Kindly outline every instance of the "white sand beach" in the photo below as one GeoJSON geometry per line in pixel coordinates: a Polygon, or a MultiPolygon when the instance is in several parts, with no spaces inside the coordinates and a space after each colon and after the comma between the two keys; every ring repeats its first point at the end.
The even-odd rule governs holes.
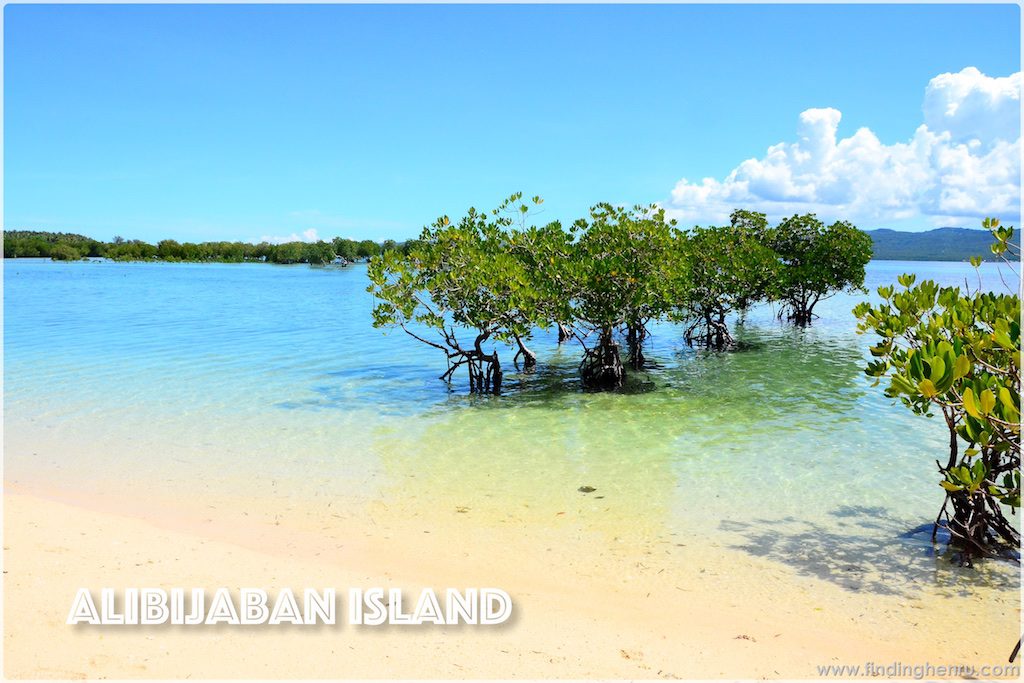
{"type": "Polygon", "coordinates": [[[327,516],[293,508],[291,522],[257,520],[240,500],[233,509],[188,510],[97,499],[62,501],[58,492],[25,494],[8,489],[4,503],[4,674],[10,678],[537,678],[818,678],[817,666],[851,664],[1003,664],[1021,616],[1012,599],[977,601],[965,596],[927,600],[857,593],[731,549],[688,543],[667,548],[611,546],[583,533],[573,536],[571,509],[563,527],[530,534],[472,520],[472,512],[446,510],[429,519],[400,517],[379,509],[327,516]],[[77,588],[144,586],[216,587],[220,586],[337,587],[340,596],[349,587],[386,586],[416,591],[423,587],[499,586],[514,598],[513,618],[500,626],[271,627],[69,626],[64,622],[77,588]]]}

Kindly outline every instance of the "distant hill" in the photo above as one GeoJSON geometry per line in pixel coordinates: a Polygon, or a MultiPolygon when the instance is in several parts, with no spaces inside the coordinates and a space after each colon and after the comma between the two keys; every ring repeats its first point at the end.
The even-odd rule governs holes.
{"type": "MultiPolygon", "coordinates": [[[[922,232],[908,232],[883,229],[865,231],[873,240],[873,258],[877,260],[942,261],[966,261],[973,256],[980,256],[986,260],[996,260],[990,249],[993,239],[988,230],[945,227],[922,232]]],[[[1014,236],[1013,243],[1020,247],[1020,236],[1018,231],[1014,236]]]]}

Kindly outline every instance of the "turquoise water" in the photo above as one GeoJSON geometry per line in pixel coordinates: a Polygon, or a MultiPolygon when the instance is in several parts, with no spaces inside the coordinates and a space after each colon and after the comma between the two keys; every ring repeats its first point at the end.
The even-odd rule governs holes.
{"type": "MultiPolygon", "coordinates": [[[[20,486],[111,491],[126,489],[173,496],[215,493],[297,499],[389,500],[409,507],[462,505],[500,517],[511,512],[544,521],[571,506],[593,508],[586,524],[609,537],[693,534],[792,565],[804,573],[886,593],[910,582],[955,580],[935,576],[941,562],[921,538],[900,535],[934,518],[942,497],[934,467],[947,439],[943,424],[913,416],[872,389],[861,371],[869,339],[856,336],[851,307],[867,295],[841,295],[819,304],[820,319],[807,331],[779,323],[768,306],[752,310],[737,332],[745,350],[729,354],[698,353],[682,344],[678,327],[656,325],[647,355],[658,369],[632,376],[627,393],[583,393],[576,374],[578,348],[557,346],[553,334],[540,332],[533,342],[541,367],[528,376],[507,368],[505,396],[468,397],[462,376],[450,391],[438,379],[444,358],[401,333],[372,329],[364,265],[340,269],[264,265],[65,263],[22,259],[4,263],[5,479],[20,486]],[[598,488],[586,499],[577,490],[581,484],[598,488]]],[[[947,284],[977,283],[968,264],[872,262],[867,273],[870,290],[908,271],[947,284]]],[[[1002,287],[992,266],[984,266],[985,286],[1002,287]]],[[[1010,573],[984,577],[985,581],[1011,586],[1010,573]]]]}

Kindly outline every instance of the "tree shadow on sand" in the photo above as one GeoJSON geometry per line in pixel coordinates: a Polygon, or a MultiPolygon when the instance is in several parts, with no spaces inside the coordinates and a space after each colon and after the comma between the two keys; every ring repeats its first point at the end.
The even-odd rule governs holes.
{"type": "Polygon", "coordinates": [[[998,561],[979,563],[972,569],[958,566],[946,544],[948,536],[942,529],[935,545],[931,541],[932,524],[928,523],[915,526],[904,518],[896,518],[883,506],[841,506],[829,513],[831,520],[822,523],[789,517],[745,522],[722,520],[721,529],[740,538],[731,547],[792,567],[802,574],[831,582],[850,591],[913,597],[926,588],[947,596],[974,594],[977,589],[1019,591],[1018,566],[998,561]]]}

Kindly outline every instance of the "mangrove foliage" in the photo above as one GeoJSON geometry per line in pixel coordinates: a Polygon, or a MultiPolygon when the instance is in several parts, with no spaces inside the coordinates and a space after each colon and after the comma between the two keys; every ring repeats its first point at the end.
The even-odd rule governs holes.
{"type": "MultiPolygon", "coordinates": [[[[933,541],[941,525],[947,528],[962,564],[971,564],[972,558],[990,556],[1019,557],[1020,534],[1009,518],[1020,506],[1020,366],[1021,362],[1020,299],[1016,289],[1007,287],[1005,292],[987,292],[980,287],[974,291],[957,287],[941,287],[929,280],[918,282],[914,274],[903,274],[894,285],[879,287],[880,304],[862,303],[853,311],[859,320],[858,332],[876,336],[870,353],[876,358],[866,366],[866,373],[878,382],[886,378],[885,395],[898,400],[917,415],[941,417],[949,433],[948,453],[935,461],[946,496],[933,529],[933,541]]],[[[1003,266],[1011,269],[1020,262],[1020,252],[1012,242],[1014,229],[1001,227],[996,219],[987,219],[984,224],[995,237],[991,252],[1003,258],[1003,266]]],[[[975,258],[972,265],[980,266],[981,258],[975,258]]]]}
{"type": "Polygon", "coordinates": [[[737,347],[730,329],[731,315],[758,303],[774,302],[787,318],[800,325],[811,324],[815,304],[837,292],[861,289],[870,252],[870,238],[846,222],[825,226],[812,214],[793,217],[771,227],[763,213],[735,211],[729,225],[682,230],[657,205],[625,207],[599,202],[566,230],[558,221],[539,226],[530,223],[543,201],[538,196],[526,201],[519,192],[488,212],[472,208],[455,222],[445,215],[426,228],[406,251],[387,251],[370,259],[368,290],[375,296],[374,326],[400,329],[413,338],[440,350],[447,361],[441,379],[450,382],[459,368],[467,368],[471,393],[500,393],[503,373],[499,345],[515,348],[513,362],[533,370],[538,357],[530,342],[536,329],[557,328],[559,343],[578,342],[581,354],[579,369],[584,387],[601,390],[622,388],[628,373],[645,367],[644,346],[652,320],[679,322],[682,336],[690,345],[724,352],[737,347]]]}

